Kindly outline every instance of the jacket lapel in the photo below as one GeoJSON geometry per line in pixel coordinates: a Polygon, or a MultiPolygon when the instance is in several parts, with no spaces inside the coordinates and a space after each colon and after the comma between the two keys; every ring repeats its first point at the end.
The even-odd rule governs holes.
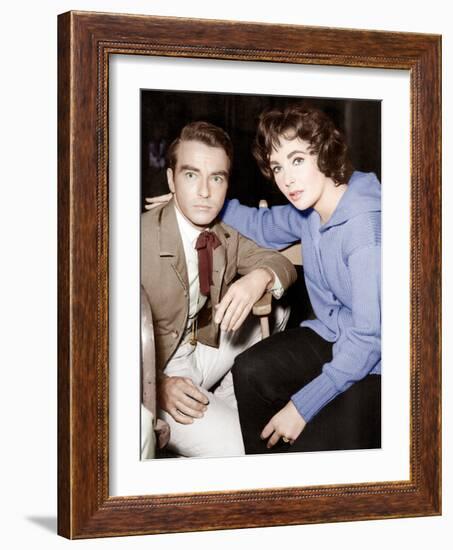
{"type": "Polygon", "coordinates": [[[222,283],[226,267],[228,242],[229,235],[225,232],[220,224],[216,223],[212,229],[219,239],[222,244],[216,248],[213,253],[213,271],[212,275],[213,285],[211,291],[211,300],[213,304],[219,303],[222,283]]]}
{"type": "Polygon", "coordinates": [[[158,238],[159,242],[159,254],[161,258],[168,258],[184,290],[188,291],[189,284],[183,245],[176,217],[175,208],[173,198],[161,209],[158,228],[159,234],[158,238]]]}

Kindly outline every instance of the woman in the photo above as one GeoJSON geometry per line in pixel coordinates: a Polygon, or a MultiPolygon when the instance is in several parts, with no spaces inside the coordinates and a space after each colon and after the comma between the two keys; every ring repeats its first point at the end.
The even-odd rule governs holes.
{"type": "Polygon", "coordinates": [[[264,209],[247,208],[232,199],[222,213],[223,221],[264,247],[282,248],[298,240],[302,241],[305,280],[315,318],[303,322],[299,327],[276,334],[260,342],[237,357],[232,369],[246,453],[372,448],[380,447],[380,360],[381,356],[380,273],[381,252],[380,223],[381,217],[380,184],[375,175],[352,171],[343,137],[324,113],[303,105],[294,105],[284,109],[265,112],[260,117],[254,148],[254,155],[264,176],[275,183],[291,204],[264,209]]]}

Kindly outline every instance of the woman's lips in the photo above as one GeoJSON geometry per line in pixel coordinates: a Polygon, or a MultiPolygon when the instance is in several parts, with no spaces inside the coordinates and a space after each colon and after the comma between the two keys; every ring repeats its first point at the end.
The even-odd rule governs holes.
{"type": "Polygon", "coordinates": [[[298,191],[295,191],[290,193],[289,195],[292,200],[297,200],[302,196],[303,192],[302,190],[298,191]]]}

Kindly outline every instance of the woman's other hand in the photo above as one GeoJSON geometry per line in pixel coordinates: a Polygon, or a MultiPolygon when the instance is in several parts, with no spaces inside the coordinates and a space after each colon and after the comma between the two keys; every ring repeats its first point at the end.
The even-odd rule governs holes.
{"type": "Polygon", "coordinates": [[[285,443],[293,444],[295,440],[299,437],[306,425],[304,418],[300,414],[291,400],[278,413],[273,416],[263,430],[260,436],[262,440],[269,438],[267,444],[267,448],[271,448],[282,438],[285,443]]]}

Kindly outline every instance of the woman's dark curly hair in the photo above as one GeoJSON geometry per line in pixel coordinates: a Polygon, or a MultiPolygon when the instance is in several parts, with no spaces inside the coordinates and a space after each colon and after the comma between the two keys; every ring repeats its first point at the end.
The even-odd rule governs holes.
{"type": "Polygon", "coordinates": [[[273,173],[269,164],[270,156],[273,150],[280,145],[280,138],[293,139],[298,138],[309,143],[309,153],[318,155],[318,168],[326,176],[332,179],[336,185],[347,184],[353,170],[348,154],[348,150],[344,137],[335,127],[331,119],[322,111],[303,104],[295,104],[282,109],[275,109],[263,112],[260,116],[253,149],[253,154],[263,175],[268,179],[273,180],[273,173]]]}

